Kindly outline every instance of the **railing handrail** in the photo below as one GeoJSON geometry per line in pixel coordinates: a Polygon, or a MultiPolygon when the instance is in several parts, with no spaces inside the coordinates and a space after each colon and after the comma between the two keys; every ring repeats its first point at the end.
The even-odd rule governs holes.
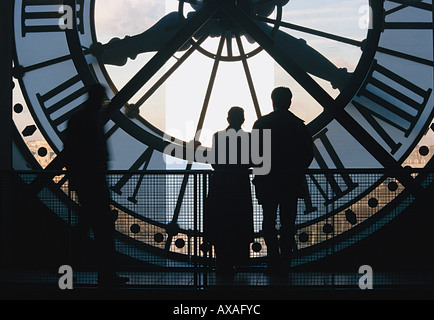
{"type": "MultiPolygon", "coordinates": [[[[178,169],[142,170],[126,170],[116,169],[114,170],[106,170],[106,174],[123,174],[127,173],[132,174],[212,174],[218,171],[207,169],[200,169],[188,170],[178,169]]],[[[338,169],[335,168],[331,169],[307,169],[304,174],[331,174],[335,173],[338,174],[342,173],[365,174],[375,173],[382,174],[392,174],[397,171],[395,169],[379,168],[352,168],[338,169]]],[[[60,175],[67,174],[69,170],[32,170],[13,170],[12,173],[18,174],[51,174],[60,175]]],[[[402,168],[409,173],[434,172],[434,168],[402,168]]],[[[229,170],[227,171],[220,170],[217,172],[234,172],[229,170]]],[[[249,170],[249,173],[253,174],[253,170],[249,170]]],[[[12,172],[6,172],[0,171],[0,173],[10,173],[12,172]]]]}

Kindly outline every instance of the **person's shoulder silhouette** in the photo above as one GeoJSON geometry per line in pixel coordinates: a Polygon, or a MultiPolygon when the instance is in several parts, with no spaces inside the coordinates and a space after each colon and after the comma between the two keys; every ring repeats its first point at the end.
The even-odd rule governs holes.
{"type": "Polygon", "coordinates": [[[242,153],[247,149],[250,150],[251,137],[249,132],[246,132],[241,128],[245,121],[244,109],[240,107],[234,106],[229,110],[227,119],[228,123],[228,127],[224,130],[217,132],[213,135],[213,146],[216,162],[212,165],[215,170],[220,170],[227,171],[225,170],[238,171],[246,170],[251,166],[250,155],[242,153]],[[224,163],[220,163],[221,158],[219,156],[219,152],[223,152],[225,154],[224,163]],[[236,163],[231,163],[230,159],[236,158],[236,163]],[[225,150],[219,150],[221,145],[225,150]],[[235,144],[236,148],[232,149],[232,148],[235,144]],[[232,151],[236,154],[231,154],[232,151]],[[220,142],[224,142],[221,144],[220,146],[220,142]],[[226,139],[222,141],[221,139],[226,139]]]}
{"type": "Polygon", "coordinates": [[[88,93],[88,98],[81,109],[71,116],[65,134],[64,149],[70,169],[81,169],[85,167],[100,166],[105,169],[106,165],[103,163],[107,161],[107,151],[104,137],[103,124],[100,112],[106,97],[106,92],[103,86],[98,84],[90,87],[88,93]],[[86,158],[86,164],[84,160],[86,158]]]}
{"type": "Polygon", "coordinates": [[[311,136],[303,120],[299,118],[289,110],[292,103],[292,93],[290,89],[285,87],[278,87],[272,91],[271,97],[274,111],[258,119],[255,123],[253,128],[259,130],[270,129],[272,142],[272,171],[276,172],[282,170],[287,170],[291,168],[294,170],[306,169],[307,164],[310,164],[313,158],[313,145],[311,136]]]}
{"type": "MultiPolygon", "coordinates": [[[[280,126],[284,126],[289,123],[292,123],[296,125],[304,125],[304,121],[299,118],[289,111],[289,109],[292,103],[292,93],[289,88],[283,87],[279,87],[274,89],[271,96],[273,105],[273,112],[270,113],[258,119],[253,127],[267,128],[271,128],[273,127],[277,128],[280,126]]],[[[290,130],[292,127],[285,127],[286,130],[290,130]]]]}

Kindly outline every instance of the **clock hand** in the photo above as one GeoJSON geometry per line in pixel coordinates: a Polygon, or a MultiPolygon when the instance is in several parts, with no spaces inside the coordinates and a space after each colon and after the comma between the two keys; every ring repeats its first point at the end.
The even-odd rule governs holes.
{"type": "MultiPolygon", "coordinates": [[[[335,65],[319,52],[307,44],[305,40],[296,38],[276,28],[271,26],[264,22],[260,22],[259,27],[269,35],[271,35],[274,39],[295,63],[299,65],[305,72],[330,82],[333,88],[338,89],[342,92],[351,77],[351,73],[348,72],[346,68],[338,68],[335,65]]],[[[269,16],[274,10],[276,6],[285,6],[290,0],[243,0],[244,2],[252,1],[254,12],[244,12],[249,16],[253,14],[262,17],[269,16]]],[[[255,42],[254,35],[242,33],[250,43],[255,42]]],[[[243,9],[241,0],[238,0],[238,6],[241,5],[240,9],[243,9]]]]}
{"type": "MultiPolygon", "coordinates": [[[[307,42],[303,39],[298,39],[280,30],[277,30],[274,35],[274,39],[289,56],[303,69],[308,73],[330,82],[335,89],[342,91],[350,79],[351,75],[346,68],[338,68],[323,55],[307,44],[307,42]]],[[[260,27],[270,35],[273,28],[264,23],[260,27]]]]}
{"type": "MultiPolygon", "coordinates": [[[[106,64],[121,66],[125,65],[129,58],[134,60],[140,53],[158,51],[174,36],[182,22],[180,20],[178,12],[172,12],[165,16],[153,26],[141,34],[132,37],[128,36],[123,39],[115,38],[105,45],[99,43],[90,48],[91,52],[98,57],[106,64]]],[[[326,58],[317,51],[311,47],[302,39],[297,39],[284,32],[277,30],[274,36],[276,41],[281,44],[282,48],[289,53],[295,62],[307,72],[318,77],[329,81],[333,87],[342,91],[349,79],[351,75],[346,69],[339,69],[326,58]]],[[[274,11],[275,0],[258,0],[253,3],[257,6],[263,5],[258,10],[265,10],[263,13],[268,16],[271,7],[274,11]]],[[[261,23],[261,28],[269,34],[273,29],[265,23],[261,23]]],[[[190,3],[194,6],[203,6],[202,1],[196,0],[191,0],[190,3]]],[[[190,46],[187,42],[179,51],[187,50],[190,46]]],[[[251,36],[246,35],[247,39],[252,42],[251,36]]],[[[186,19],[187,21],[194,14],[190,14],[186,19]]],[[[278,0],[284,3],[288,0],[278,0]]]]}
{"type": "MultiPolygon", "coordinates": [[[[156,52],[162,49],[184,25],[197,14],[192,12],[184,19],[180,19],[179,12],[171,12],[165,16],[152,27],[141,34],[133,36],[126,36],[124,39],[114,38],[106,44],[96,43],[85,53],[90,53],[99,58],[105,64],[120,66],[126,65],[128,58],[134,60],[140,53],[152,52],[156,52]]],[[[197,32],[193,37],[199,40],[204,34],[214,37],[220,35],[213,32],[214,26],[214,22],[210,19],[206,25],[197,32]]],[[[178,51],[187,51],[192,45],[188,42],[178,49],[178,51]]]]}
{"type": "Polygon", "coordinates": [[[107,109],[107,119],[113,117],[152,77],[156,72],[160,70],[169,59],[186,43],[196,34],[201,30],[216,12],[218,9],[214,1],[209,2],[181,27],[170,40],[165,43],[162,49],[158,51],[134,77],[115,95],[107,109]]]}
{"type": "MultiPolygon", "coordinates": [[[[192,17],[195,13],[190,13],[183,22],[178,12],[171,12],[165,16],[149,29],[139,35],[131,36],[127,36],[123,39],[117,38],[113,38],[106,44],[97,43],[92,46],[87,53],[90,53],[97,57],[105,64],[120,66],[125,65],[129,59],[134,60],[139,54],[147,52],[155,52],[160,50],[174,35],[183,23],[192,17]]],[[[254,9],[255,13],[264,16],[268,16],[273,12],[276,5],[284,5],[290,0],[253,0],[254,9]]],[[[200,9],[204,4],[204,0],[185,0],[196,10],[200,9]]],[[[211,37],[219,36],[220,32],[212,33],[212,23],[210,23],[209,28],[201,33],[208,32],[211,37]]],[[[179,51],[186,51],[190,46],[188,43],[179,49],[179,51]]],[[[246,34],[246,38],[253,43],[254,41],[246,34]]],[[[195,38],[201,37],[196,35],[195,38]]]]}
{"type": "Polygon", "coordinates": [[[270,37],[268,33],[263,30],[260,25],[256,23],[240,9],[233,4],[231,0],[221,0],[219,3],[220,8],[226,12],[231,17],[238,22],[238,23],[245,31],[254,36],[254,38],[261,47],[270,54],[275,61],[280,65],[319,103],[326,109],[331,109],[335,108],[335,102],[333,98],[296,63],[294,61],[285,50],[281,49],[280,45],[270,37]]]}
{"type": "MultiPolygon", "coordinates": [[[[99,58],[103,63],[112,65],[121,66],[125,65],[130,57],[133,61],[140,54],[146,52],[154,52],[158,51],[165,46],[170,39],[175,35],[184,22],[180,21],[178,12],[172,12],[165,16],[149,29],[141,34],[133,36],[126,36],[124,39],[114,38],[105,44],[98,43],[90,47],[90,53],[99,58]]],[[[187,44],[182,47],[178,50],[185,50],[190,46],[187,44]]]]}
{"type": "MultiPolygon", "coordinates": [[[[306,72],[313,75],[330,82],[333,88],[338,89],[342,92],[352,75],[344,68],[341,69],[337,67],[324,56],[313,48],[309,46],[305,40],[296,38],[278,29],[269,25],[265,22],[260,22],[258,25],[261,29],[274,39],[293,61],[306,72]]],[[[249,16],[253,15],[262,18],[270,15],[274,10],[276,6],[285,6],[290,0],[251,0],[253,5],[253,12],[244,12],[249,16]]],[[[254,41],[255,34],[245,34],[245,36],[250,43],[256,42],[254,41]]],[[[242,3],[238,0],[238,7],[243,11],[242,3]]]]}

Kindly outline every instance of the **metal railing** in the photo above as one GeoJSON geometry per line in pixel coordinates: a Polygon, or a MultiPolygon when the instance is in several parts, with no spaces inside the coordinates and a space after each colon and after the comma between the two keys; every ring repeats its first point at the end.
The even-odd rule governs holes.
{"type": "MultiPolygon", "coordinates": [[[[148,275],[161,272],[185,272],[189,274],[185,283],[195,287],[210,284],[204,274],[213,274],[215,253],[213,249],[204,239],[204,206],[208,194],[210,178],[214,171],[148,171],[144,172],[112,171],[107,173],[107,181],[111,191],[111,207],[116,223],[116,247],[121,257],[120,263],[125,271],[137,270],[146,271],[148,275]]],[[[296,245],[291,267],[296,268],[329,257],[367,237],[391,221],[415,200],[415,190],[428,187],[434,177],[434,172],[415,168],[409,172],[416,186],[404,186],[396,177],[395,173],[379,169],[355,169],[351,170],[309,170],[305,176],[305,194],[298,202],[298,213],[296,223],[296,245]]],[[[9,219],[6,223],[22,223],[24,231],[32,229],[33,219],[41,219],[33,226],[43,230],[32,230],[33,235],[39,234],[48,241],[64,241],[59,259],[51,258],[47,264],[62,260],[66,264],[71,264],[86,274],[92,270],[92,230],[87,239],[78,239],[74,233],[79,221],[78,216],[80,205],[75,192],[69,189],[67,172],[43,172],[30,171],[15,173],[23,183],[11,191],[24,193],[20,196],[24,202],[31,192],[42,204],[33,214],[26,212],[21,219],[9,219]],[[35,188],[42,176],[48,181],[35,188]],[[61,233],[55,228],[63,228],[61,233]],[[43,213],[36,211],[46,209],[43,213]]],[[[267,257],[267,251],[262,232],[262,207],[257,203],[254,185],[251,184],[253,211],[254,240],[250,247],[250,262],[241,269],[251,272],[262,271],[267,257]]],[[[167,285],[183,283],[178,276],[169,279],[167,285]]],[[[35,262],[38,268],[44,267],[44,262],[36,259],[29,263],[35,262]]],[[[42,239],[26,239],[36,243],[42,239]]],[[[92,282],[88,276],[84,282],[92,282]]],[[[15,225],[12,230],[21,229],[15,225]]],[[[13,213],[20,216],[22,211],[13,213]]],[[[47,242],[41,241],[40,247],[47,242]]],[[[18,207],[27,207],[25,203],[18,207]]]]}

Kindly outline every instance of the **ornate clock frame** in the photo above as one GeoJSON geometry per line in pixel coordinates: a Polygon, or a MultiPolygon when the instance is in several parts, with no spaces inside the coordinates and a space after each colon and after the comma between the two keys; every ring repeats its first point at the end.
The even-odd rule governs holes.
{"type": "MultiPolygon", "coordinates": [[[[315,161],[306,178],[317,197],[312,199],[312,189],[299,205],[301,217],[297,226],[299,250],[295,265],[325,257],[330,250],[338,251],[355,243],[389,222],[403,210],[405,200],[417,198],[431,183],[432,176],[424,171],[416,176],[402,165],[430,127],[434,115],[432,83],[419,83],[418,75],[424,79],[433,75],[432,47],[420,55],[409,53],[401,43],[390,41],[399,32],[409,40],[420,33],[433,33],[432,2],[401,0],[371,1],[373,27],[368,33],[366,41],[359,42],[334,35],[308,30],[326,38],[357,46],[364,49],[360,61],[352,77],[337,99],[333,99],[316,81],[286,54],[284,49],[246,13],[229,0],[205,3],[192,19],[184,22],[179,32],[120,90],[111,84],[97,51],[102,49],[91,27],[94,1],[77,0],[51,1],[15,0],[15,52],[13,73],[23,89],[26,100],[35,122],[20,133],[15,133],[15,149],[32,169],[41,169],[36,162],[26,151],[22,141],[25,130],[32,132],[36,128],[42,132],[56,154],[56,158],[45,168],[46,172],[62,169],[62,130],[69,116],[81,103],[74,103],[85,96],[86,88],[96,81],[105,81],[112,89],[107,117],[107,134],[108,138],[120,130],[134,138],[136,144],[146,146],[131,156],[132,160],[125,164],[125,170],[113,184],[114,206],[123,219],[133,221],[127,229],[118,230],[121,240],[126,234],[139,245],[140,250],[157,249],[157,255],[168,255],[174,259],[188,260],[183,246],[174,246],[176,239],[191,239],[192,231],[177,224],[186,188],[198,183],[199,172],[183,173],[177,184],[179,192],[171,221],[164,224],[134,210],[134,201],[142,186],[143,177],[153,173],[148,166],[171,142],[188,148],[184,141],[166,135],[137,114],[137,104],[130,104],[131,97],[189,40],[193,49],[215,58],[213,54],[200,47],[201,39],[192,40],[196,32],[219,10],[249,33],[259,45],[265,51],[324,107],[324,112],[308,125],[315,143],[315,161]],[[28,20],[61,17],[61,13],[34,13],[25,11],[27,7],[44,4],[55,5],[65,4],[74,8],[74,28],[60,31],[55,25],[30,25],[28,20]],[[26,61],[22,52],[26,47],[26,37],[45,34],[56,35],[65,47],[39,61],[26,61]],[[48,70],[69,63],[70,75],[53,77],[53,83],[36,88],[39,70],[48,70]],[[361,163],[373,168],[374,179],[365,185],[361,163]],[[151,240],[139,240],[140,230],[148,229],[153,225],[157,230],[151,240]],[[420,12],[431,17],[426,21],[412,21],[420,12]],[[345,150],[349,145],[357,156],[352,158],[345,150]],[[316,241],[310,237],[320,229],[321,236],[316,241]],[[405,11],[410,19],[402,22],[399,17],[405,11]],[[30,77],[34,77],[34,87],[28,87],[30,77]],[[132,232],[132,225],[139,226],[138,232],[132,232]],[[130,179],[134,175],[139,176],[139,181],[130,179]],[[379,199],[380,191],[388,195],[379,199]],[[126,194],[125,190],[134,190],[133,194],[126,194]],[[358,158],[369,160],[360,162],[358,158]]],[[[54,184],[51,178],[43,175],[28,183],[36,194],[47,189],[55,189],[60,201],[69,205],[71,201],[67,194],[60,192],[67,181],[64,177],[54,184]]],[[[264,16],[260,19],[281,28],[294,28],[288,22],[282,21],[278,14],[276,21],[264,16]]],[[[251,249],[261,257],[261,235],[259,230],[256,245],[251,249]]],[[[222,60],[231,60],[219,51],[215,54],[222,60]]],[[[245,64],[248,60],[248,56],[240,58],[245,64]]],[[[186,169],[191,170],[191,164],[187,164],[186,169]]],[[[184,2],[180,0],[180,12],[184,2]]]]}

